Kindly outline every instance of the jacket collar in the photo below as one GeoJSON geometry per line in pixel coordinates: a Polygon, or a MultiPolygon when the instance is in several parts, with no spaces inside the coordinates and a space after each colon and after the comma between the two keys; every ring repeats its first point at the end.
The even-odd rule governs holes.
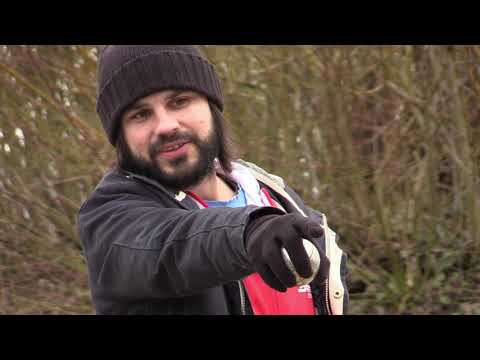
{"type": "Polygon", "coordinates": [[[168,196],[178,203],[179,203],[182,208],[188,209],[192,209],[197,208],[195,202],[188,197],[183,191],[176,191],[170,188],[165,186],[158,182],[153,179],[131,172],[123,170],[118,170],[119,174],[124,177],[128,179],[134,179],[141,182],[145,183],[155,188],[168,196]]]}
{"type": "MultiPolygon", "coordinates": [[[[117,169],[118,173],[128,179],[134,179],[152,186],[167,195],[179,204],[182,208],[189,209],[197,209],[198,207],[194,200],[192,200],[184,191],[177,191],[171,188],[165,186],[155,180],[138,174],[123,170],[117,169]]],[[[253,164],[239,159],[239,160],[233,162],[234,173],[244,173],[244,175],[253,179],[260,180],[256,175],[260,172],[264,174],[272,175],[265,172],[264,170],[253,164]]],[[[238,176],[233,176],[224,172],[218,165],[216,169],[218,175],[225,181],[236,188],[238,187],[237,182],[241,179],[237,179],[238,176]]],[[[256,191],[248,191],[248,193],[254,194],[256,191]]],[[[251,186],[255,186],[259,188],[258,183],[251,186]]],[[[241,185],[245,188],[244,184],[241,185]]]]}

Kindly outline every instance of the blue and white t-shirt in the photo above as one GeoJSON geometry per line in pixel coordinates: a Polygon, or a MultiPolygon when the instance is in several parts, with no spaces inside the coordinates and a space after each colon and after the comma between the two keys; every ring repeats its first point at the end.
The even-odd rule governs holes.
{"type": "Polygon", "coordinates": [[[210,208],[228,207],[232,208],[241,207],[247,206],[247,202],[245,192],[243,188],[239,183],[238,185],[239,189],[237,193],[232,199],[224,201],[206,201],[206,202],[210,208]]]}

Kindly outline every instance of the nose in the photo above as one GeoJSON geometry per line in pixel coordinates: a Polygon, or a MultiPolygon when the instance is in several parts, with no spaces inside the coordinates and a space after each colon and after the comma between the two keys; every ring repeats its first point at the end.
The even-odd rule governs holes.
{"type": "Polygon", "coordinates": [[[155,116],[156,122],[154,130],[155,135],[157,136],[172,133],[179,129],[180,125],[174,114],[165,110],[166,109],[159,108],[155,110],[155,116]]]}

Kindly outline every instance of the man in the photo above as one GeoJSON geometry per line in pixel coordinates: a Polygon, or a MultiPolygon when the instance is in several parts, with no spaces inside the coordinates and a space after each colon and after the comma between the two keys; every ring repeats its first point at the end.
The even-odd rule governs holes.
{"type": "Polygon", "coordinates": [[[223,102],[219,81],[213,66],[194,46],[175,45],[113,45],[103,49],[99,60],[97,110],[109,140],[117,150],[118,165],[107,173],[79,211],[78,226],[88,265],[90,289],[97,314],[340,314],[345,312],[348,302],[346,283],[346,256],[336,245],[335,234],[329,229],[324,215],[307,207],[295,192],[279,178],[246,161],[234,160],[226,122],[222,116],[223,102]],[[320,254],[320,268],[315,275],[304,247],[302,237],[314,243],[320,254]],[[298,286],[295,276],[288,268],[282,253],[282,247],[286,250],[298,275],[304,278],[316,275],[309,285],[298,286]]]}

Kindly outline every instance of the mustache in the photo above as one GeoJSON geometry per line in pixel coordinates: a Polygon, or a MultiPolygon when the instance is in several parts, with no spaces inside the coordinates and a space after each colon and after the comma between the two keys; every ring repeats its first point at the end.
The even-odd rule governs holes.
{"type": "Polygon", "coordinates": [[[167,134],[159,136],[149,147],[149,154],[152,158],[159,153],[163,146],[170,143],[180,141],[186,141],[190,142],[195,143],[197,139],[195,135],[187,132],[181,133],[177,132],[172,134],[167,134]]]}

